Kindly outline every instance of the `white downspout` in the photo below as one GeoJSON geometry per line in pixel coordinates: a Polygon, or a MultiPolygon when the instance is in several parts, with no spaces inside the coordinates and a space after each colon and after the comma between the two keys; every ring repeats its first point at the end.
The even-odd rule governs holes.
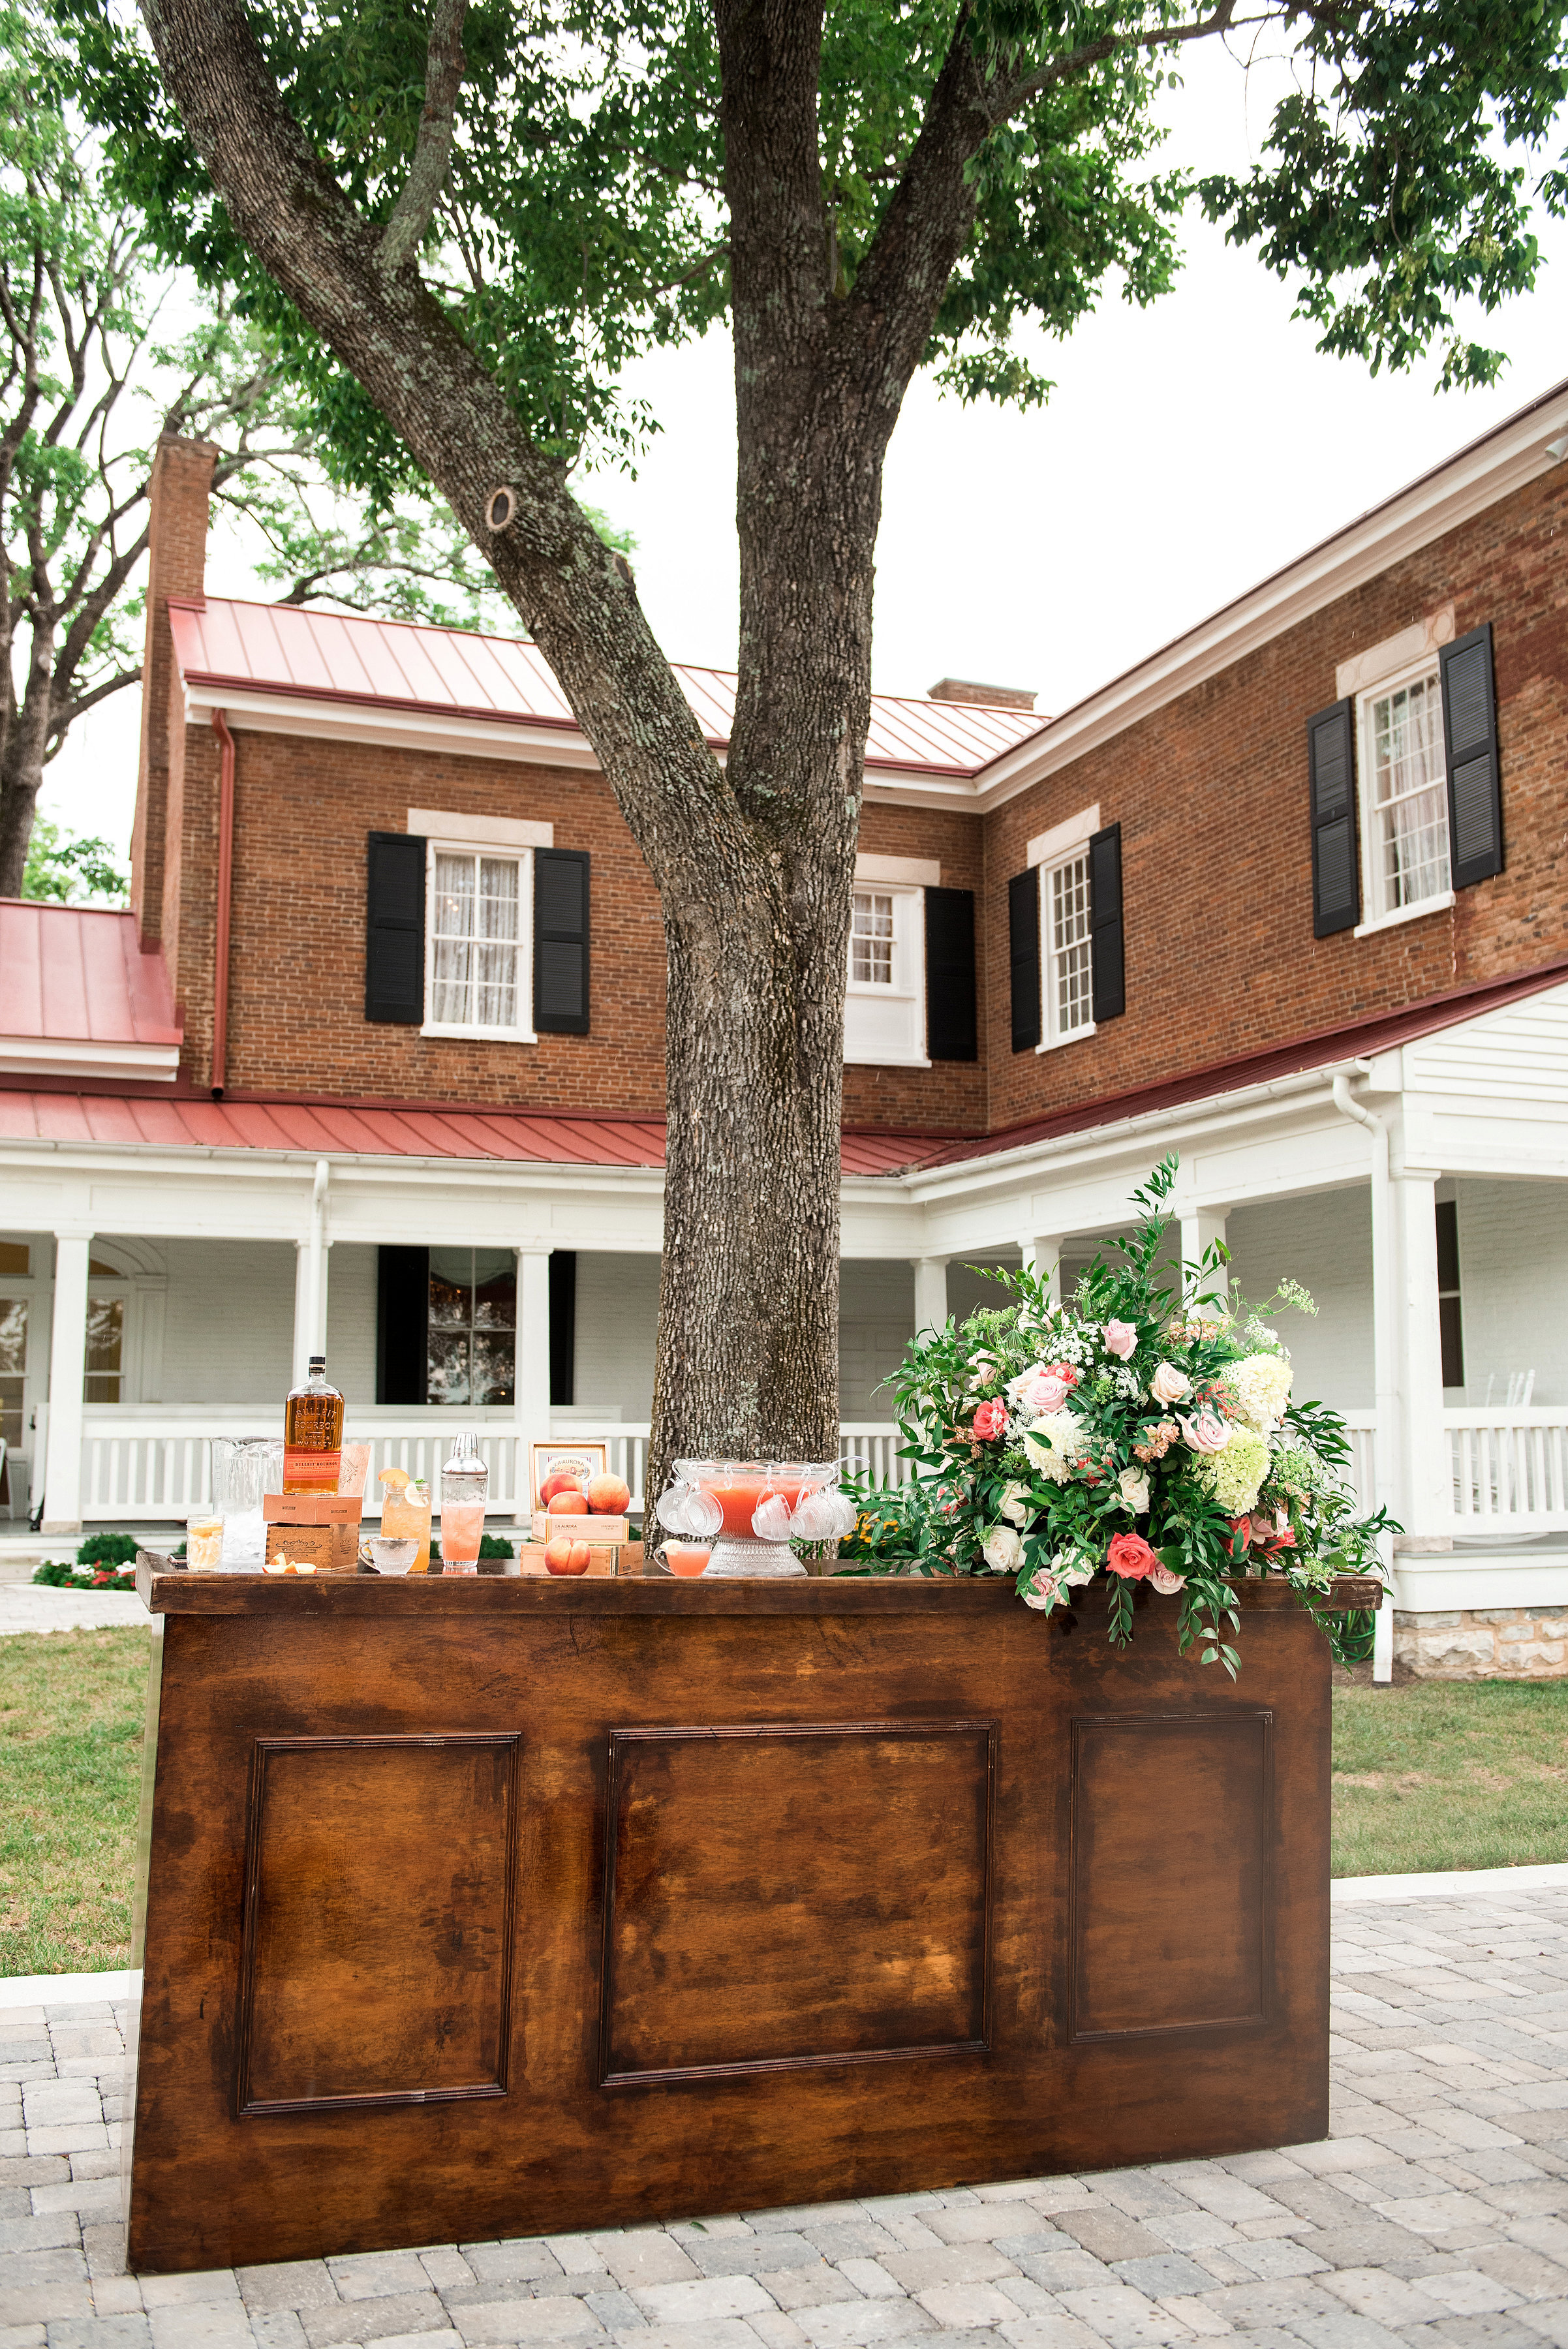
{"type": "MultiPolygon", "coordinates": [[[[1372,1136],[1371,1202],[1376,1418],[1375,1444],[1375,1496],[1378,1505],[1393,1515],[1398,1488],[1397,1462],[1400,1431],[1396,1367],[1395,1280],[1389,1136],[1386,1121],[1352,1097],[1349,1073],[1335,1073],[1331,1086],[1334,1106],[1345,1117],[1366,1128],[1372,1136]]],[[[1373,1678],[1378,1683],[1391,1682],[1393,1654],[1392,1537],[1385,1535],[1380,1545],[1390,1596],[1376,1613],[1373,1678]]]]}

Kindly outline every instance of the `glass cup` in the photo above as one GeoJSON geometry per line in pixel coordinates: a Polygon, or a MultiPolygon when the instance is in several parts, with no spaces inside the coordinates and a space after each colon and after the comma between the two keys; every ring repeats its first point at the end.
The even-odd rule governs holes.
{"type": "Polygon", "coordinates": [[[456,1436],[452,1454],[442,1466],[441,1484],[441,1538],[444,1573],[475,1574],[483,1532],[489,1472],[473,1433],[465,1430],[456,1436]]]}
{"type": "Polygon", "coordinates": [[[711,1552],[711,1545],[685,1544],[666,1541],[660,1553],[666,1568],[673,1576],[696,1577],[705,1572],[711,1552]]]}
{"type": "Polygon", "coordinates": [[[265,1554],[265,1528],[263,1513],[263,1495],[283,1490],[284,1442],[276,1438],[234,1438],[217,1436],[211,1440],[213,1512],[222,1521],[221,1565],[225,1570],[260,1571],[265,1554]]]}
{"type": "MultiPolygon", "coordinates": [[[[369,1537],[369,1547],[372,1562],[378,1573],[389,1576],[407,1576],[413,1567],[421,1547],[419,1540],[411,1535],[389,1537],[384,1533],[369,1537]]],[[[428,1566],[428,1529],[426,1538],[428,1566]]]]}
{"type": "Polygon", "coordinates": [[[216,1571],[223,1562],[224,1519],[215,1512],[192,1516],[187,1519],[187,1569],[192,1571],[216,1571]]]}
{"type": "Polygon", "coordinates": [[[385,1537],[414,1537],[417,1547],[410,1571],[422,1575],[430,1569],[431,1500],[428,1486],[421,1481],[411,1481],[401,1469],[381,1471],[380,1481],[382,1502],[379,1533],[385,1537]]]}

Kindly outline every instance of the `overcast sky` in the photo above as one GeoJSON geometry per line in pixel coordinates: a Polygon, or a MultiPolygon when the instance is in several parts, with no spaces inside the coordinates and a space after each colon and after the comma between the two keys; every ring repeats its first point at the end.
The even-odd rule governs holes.
{"type": "MultiPolygon", "coordinates": [[[[1187,265],[1174,293],[1147,313],[1110,296],[1066,345],[1042,345],[1038,361],[1058,387],[1045,409],[1026,415],[958,405],[922,382],[912,391],[890,450],[877,556],[876,687],[919,694],[944,674],[1036,689],[1044,711],[1065,708],[1567,376],[1568,229],[1540,224],[1547,261],[1536,294],[1497,315],[1481,336],[1508,350],[1511,362],[1495,391],[1434,396],[1435,364],[1412,376],[1372,378],[1361,363],[1318,357],[1310,326],[1292,322],[1290,290],[1197,221],[1186,228],[1187,265]]],[[[737,634],[731,357],[727,338],[714,333],[701,347],[649,360],[633,376],[664,426],[631,480],[588,476],[584,493],[636,533],[639,592],[672,659],[732,665],[737,634]]],[[[130,692],[89,715],[49,771],[42,804],[57,820],[128,843],[134,798],[138,712],[130,692]]],[[[1243,163],[1267,94],[1218,52],[1189,63],[1187,87],[1172,99],[1170,158],[1207,169],[1243,163]]],[[[209,564],[210,593],[258,594],[239,549],[215,541],[209,564]]]]}

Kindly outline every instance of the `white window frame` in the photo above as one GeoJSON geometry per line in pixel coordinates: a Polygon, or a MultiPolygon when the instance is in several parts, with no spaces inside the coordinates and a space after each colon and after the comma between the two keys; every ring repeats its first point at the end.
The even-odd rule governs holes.
{"type": "Polygon", "coordinates": [[[539,1041],[533,1026],[534,904],[534,850],[514,841],[483,839],[450,834],[427,834],[426,901],[424,963],[424,1017],[421,1033],[426,1037],[531,1045],[539,1041]],[[431,1012],[434,988],[436,874],[438,854],[493,858],[515,864],[518,868],[518,963],[517,997],[520,1022],[508,1028],[435,1021],[431,1012]]]}
{"type": "MultiPolygon", "coordinates": [[[[871,873],[857,865],[853,891],[891,897],[894,926],[891,986],[853,978],[853,938],[846,946],[846,984],[844,1059],[846,1065],[930,1067],[926,1049],[924,923],[924,886],[871,873]],[[865,1000],[879,1004],[898,1003],[908,1007],[909,1049],[898,1049],[884,1043],[874,1045],[854,1036],[856,1003],[865,1000]]],[[[891,858],[878,861],[885,866],[896,862],[891,858]]]]}
{"type": "Polygon", "coordinates": [[[1038,869],[1038,905],[1041,987],[1041,1041],[1035,1048],[1037,1054],[1066,1048],[1092,1037],[1096,1030],[1093,1014],[1092,927],[1083,942],[1089,947],[1090,1015],[1087,1021],[1064,1031],[1060,1029],[1053,914],[1054,876],[1073,865],[1084,864],[1085,891],[1090,886],[1088,834],[1064,854],[1057,854],[1052,863],[1042,863],[1038,869]]]}
{"type": "Polygon", "coordinates": [[[1384,906],[1379,820],[1373,792],[1376,704],[1431,677],[1437,680],[1439,732],[1445,761],[1437,785],[1446,805],[1446,726],[1442,708],[1440,669],[1436,644],[1422,648],[1416,657],[1362,686],[1355,695],[1355,767],[1363,918],[1352,934],[1358,938],[1449,910],[1457,901],[1451,883],[1451,842],[1448,843],[1450,885],[1412,904],[1390,907],[1384,906]]]}

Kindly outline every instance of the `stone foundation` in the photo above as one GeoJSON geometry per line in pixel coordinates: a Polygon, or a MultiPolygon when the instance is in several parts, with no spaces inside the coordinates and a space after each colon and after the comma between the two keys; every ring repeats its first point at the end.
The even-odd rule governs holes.
{"type": "Polygon", "coordinates": [[[1417,1676],[1450,1680],[1530,1679],[1568,1676],[1568,1606],[1394,1613],[1394,1657],[1417,1676]]]}

